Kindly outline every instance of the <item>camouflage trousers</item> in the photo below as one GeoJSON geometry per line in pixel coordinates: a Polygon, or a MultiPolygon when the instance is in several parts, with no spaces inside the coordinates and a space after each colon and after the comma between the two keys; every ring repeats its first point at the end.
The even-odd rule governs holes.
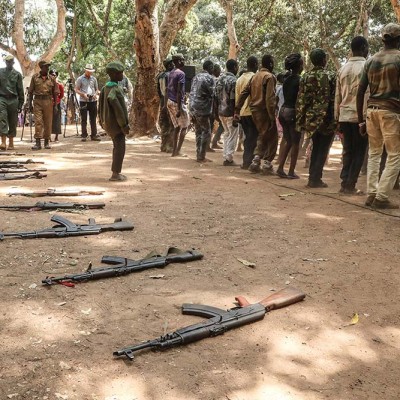
{"type": "Polygon", "coordinates": [[[167,107],[161,107],[159,115],[159,125],[161,132],[161,148],[160,148],[162,152],[171,152],[173,147],[173,138],[174,128],[171,121],[167,107]]]}
{"type": "Polygon", "coordinates": [[[252,117],[255,125],[259,134],[258,136],[256,149],[255,150],[254,155],[258,155],[261,158],[270,162],[274,160],[277,151],[278,145],[278,133],[277,128],[275,122],[273,125],[265,110],[262,111],[252,111],[252,117]]]}
{"type": "Polygon", "coordinates": [[[211,131],[210,116],[199,116],[193,117],[194,123],[195,132],[196,140],[196,149],[197,161],[201,161],[205,159],[206,151],[209,144],[211,135],[211,131]]]}

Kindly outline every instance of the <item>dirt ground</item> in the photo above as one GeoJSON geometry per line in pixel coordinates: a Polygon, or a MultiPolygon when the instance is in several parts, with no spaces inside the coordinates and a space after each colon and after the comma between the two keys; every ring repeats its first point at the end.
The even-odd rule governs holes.
{"type": "MultiPolygon", "coordinates": [[[[257,177],[237,167],[223,167],[221,151],[208,155],[214,162],[201,164],[194,162],[194,138],[190,134],[183,148],[188,157],[173,158],[159,152],[159,144],[152,140],[129,140],[123,171],[129,180],[122,183],[109,182],[112,141],[81,143],[72,126],[67,137],[49,151],[31,152],[29,141],[15,143],[27,156],[1,158],[44,160],[48,175],[46,179],[0,182],[0,204],[34,204],[37,200],[80,201],[105,201],[105,210],[92,210],[76,213],[59,213],[77,223],[85,223],[90,216],[100,223],[109,223],[119,216],[133,222],[136,230],[129,232],[114,232],[78,238],[22,240],[6,239],[0,243],[1,312],[0,323],[0,399],[87,400],[239,400],[400,399],[399,232],[400,212],[377,213],[362,207],[364,197],[339,197],[340,150],[337,141],[324,177],[330,188],[310,190],[305,188],[307,171],[299,160],[300,181],[290,181],[272,177],[257,177]],[[113,358],[112,352],[121,347],[141,342],[199,321],[198,317],[181,315],[181,303],[201,303],[227,309],[233,307],[235,295],[243,295],[254,303],[288,284],[301,289],[308,295],[303,302],[267,314],[263,320],[196,343],[159,352],[143,351],[132,362],[113,358]],[[153,249],[163,253],[171,245],[184,249],[194,248],[204,253],[204,260],[144,271],[123,277],[77,284],[74,289],[62,286],[42,287],[41,280],[48,276],[84,271],[91,261],[96,268],[104,254],[140,259],[153,249]],[[31,190],[53,187],[106,190],[103,196],[34,199],[6,196],[13,188],[31,190]],[[238,259],[256,263],[254,268],[244,265],[238,259]],[[350,325],[355,312],[359,317],[358,323],[350,325]]],[[[0,212],[2,232],[42,229],[51,226],[49,212],[0,212]]],[[[365,177],[360,177],[359,187],[365,190],[365,177]]],[[[393,193],[393,201],[400,202],[399,191],[393,193]]],[[[239,152],[234,157],[239,164],[241,156],[239,152]]]]}

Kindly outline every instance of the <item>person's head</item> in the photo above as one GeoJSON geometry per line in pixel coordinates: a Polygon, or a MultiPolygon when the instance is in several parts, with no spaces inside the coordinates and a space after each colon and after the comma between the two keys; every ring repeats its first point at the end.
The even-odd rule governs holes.
{"type": "Polygon", "coordinates": [[[368,56],[369,48],[368,41],[362,36],[357,36],[352,39],[351,44],[351,48],[353,56],[358,56],[366,58],[368,56]]]}
{"type": "Polygon", "coordinates": [[[238,71],[238,65],[237,61],[233,59],[229,59],[226,63],[226,69],[227,71],[236,75],[238,71]]]}
{"type": "Polygon", "coordinates": [[[206,60],[203,64],[203,70],[209,73],[210,74],[214,73],[213,72],[214,67],[214,63],[210,60],[206,60]]]}
{"type": "Polygon", "coordinates": [[[263,68],[265,68],[271,72],[272,74],[274,67],[274,59],[272,55],[267,55],[269,54],[262,56],[262,61],[261,63],[263,68]]]}
{"type": "Polygon", "coordinates": [[[246,62],[247,68],[247,70],[256,73],[258,69],[258,61],[257,57],[253,56],[249,56],[246,62]]]}
{"type": "Polygon", "coordinates": [[[323,49],[319,48],[314,48],[310,53],[310,59],[312,63],[314,66],[325,67],[327,63],[327,57],[326,53],[323,49]]]}
{"type": "Polygon", "coordinates": [[[4,59],[6,65],[6,69],[11,70],[13,68],[14,62],[14,57],[11,55],[7,55],[4,59]]]}
{"type": "Polygon", "coordinates": [[[85,69],[84,68],[85,72],[84,73],[86,77],[90,77],[95,71],[94,67],[93,69],[93,64],[86,64],[85,69]]]}
{"type": "Polygon", "coordinates": [[[283,83],[285,80],[287,76],[286,73],[282,72],[281,72],[279,73],[278,73],[276,77],[277,81],[279,84],[283,84],[283,83]]]}
{"type": "Polygon", "coordinates": [[[390,49],[396,48],[397,50],[400,46],[400,25],[395,23],[389,23],[383,28],[381,33],[382,37],[382,40],[384,44],[385,48],[390,49]]]}
{"type": "Polygon", "coordinates": [[[170,71],[174,68],[174,64],[172,60],[172,58],[168,57],[170,58],[168,58],[163,61],[163,65],[166,71],[170,71]]]}
{"type": "Polygon", "coordinates": [[[213,74],[217,79],[220,76],[221,72],[221,68],[219,64],[214,64],[213,70],[213,74]]]}
{"type": "Polygon", "coordinates": [[[176,68],[180,68],[184,66],[185,64],[185,60],[183,54],[181,54],[179,53],[172,56],[172,60],[176,68]]]}
{"type": "Polygon", "coordinates": [[[285,59],[285,69],[291,73],[292,74],[300,74],[303,70],[304,61],[300,53],[290,53],[285,59]]]}
{"type": "Polygon", "coordinates": [[[40,60],[38,64],[40,69],[40,74],[44,76],[49,74],[49,68],[51,64],[51,63],[44,60],[40,60]]]}
{"type": "Polygon", "coordinates": [[[125,68],[123,64],[119,61],[114,61],[107,64],[106,68],[106,72],[109,76],[111,82],[118,82],[122,81],[124,77],[124,73],[123,73],[125,68]]]}
{"type": "Polygon", "coordinates": [[[49,71],[49,75],[52,76],[57,79],[58,75],[58,71],[54,69],[50,69],[49,71]]]}

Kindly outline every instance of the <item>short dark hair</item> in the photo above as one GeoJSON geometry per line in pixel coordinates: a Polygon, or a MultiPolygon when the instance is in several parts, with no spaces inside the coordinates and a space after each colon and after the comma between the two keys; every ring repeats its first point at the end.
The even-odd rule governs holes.
{"type": "Polygon", "coordinates": [[[210,60],[206,60],[203,64],[203,70],[212,72],[212,71],[214,67],[214,63],[210,60]]]}
{"type": "Polygon", "coordinates": [[[226,69],[229,71],[233,71],[238,65],[237,61],[233,59],[229,59],[226,63],[226,69]]]}
{"type": "Polygon", "coordinates": [[[357,36],[353,38],[351,42],[351,48],[352,52],[362,51],[363,47],[368,46],[368,42],[366,38],[362,36],[357,36]]]}
{"type": "Polygon", "coordinates": [[[285,68],[287,71],[298,70],[300,67],[302,59],[302,57],[300,53],[290,53],[285,59],[285,68]]]}
{"type": "Polygon", "coordinates": [[[258,67],[258,61],[257,57],[253,56],[249,56],[246,63],[248,69],[253,69],[258,67]]]}
{"type": "Polygon", "coordinates": [[[274,63],[274,59],[272,55],[267,54],[262,57],[262,61],[261,63],[263,68],[268,68],[274,63]]]}

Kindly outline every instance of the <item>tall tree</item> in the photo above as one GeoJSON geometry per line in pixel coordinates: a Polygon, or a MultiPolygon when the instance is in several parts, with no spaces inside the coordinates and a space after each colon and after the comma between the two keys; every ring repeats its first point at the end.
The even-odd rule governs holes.
{"type": "MultiPolygon", "coordinates": [[[[50,40],[42,42],[37,42],[38,46],[36,49],[29,49],[27,37],[33,33],[29,31],[33,28],[26,23],[26,0],[15,0],[15,8],[12,7],[12,1],[8,0],[3,0],[2,5],[7,11],[0,17],[2,21],[1,25],[7,27],[11,30],[11,37],[6,33],[1,35],[0,48],[14,56],[20,63],[23,75],[28,76],[32,75],[36,66],[36,62],[32,57],[31,51],[41,50],[40,54],[32,54],[42,59],[50,60],[58,51],[66,35],[65,19],[66,11],[64,4],[64,0],[54,0],[57,11],[57,17],[56,28],[54,33],[50,40]],[[45,45],[45,48],[41,48],[45,45]]],[[[36,29],[35,35],[40,37],[36,29]]]]}
{"type": "Polygon", "coordinates": [[[397,18],[397,21],[400,22],[400,1],[398,0],[391,0],[391,3],[395,14],[397,18]]]}

